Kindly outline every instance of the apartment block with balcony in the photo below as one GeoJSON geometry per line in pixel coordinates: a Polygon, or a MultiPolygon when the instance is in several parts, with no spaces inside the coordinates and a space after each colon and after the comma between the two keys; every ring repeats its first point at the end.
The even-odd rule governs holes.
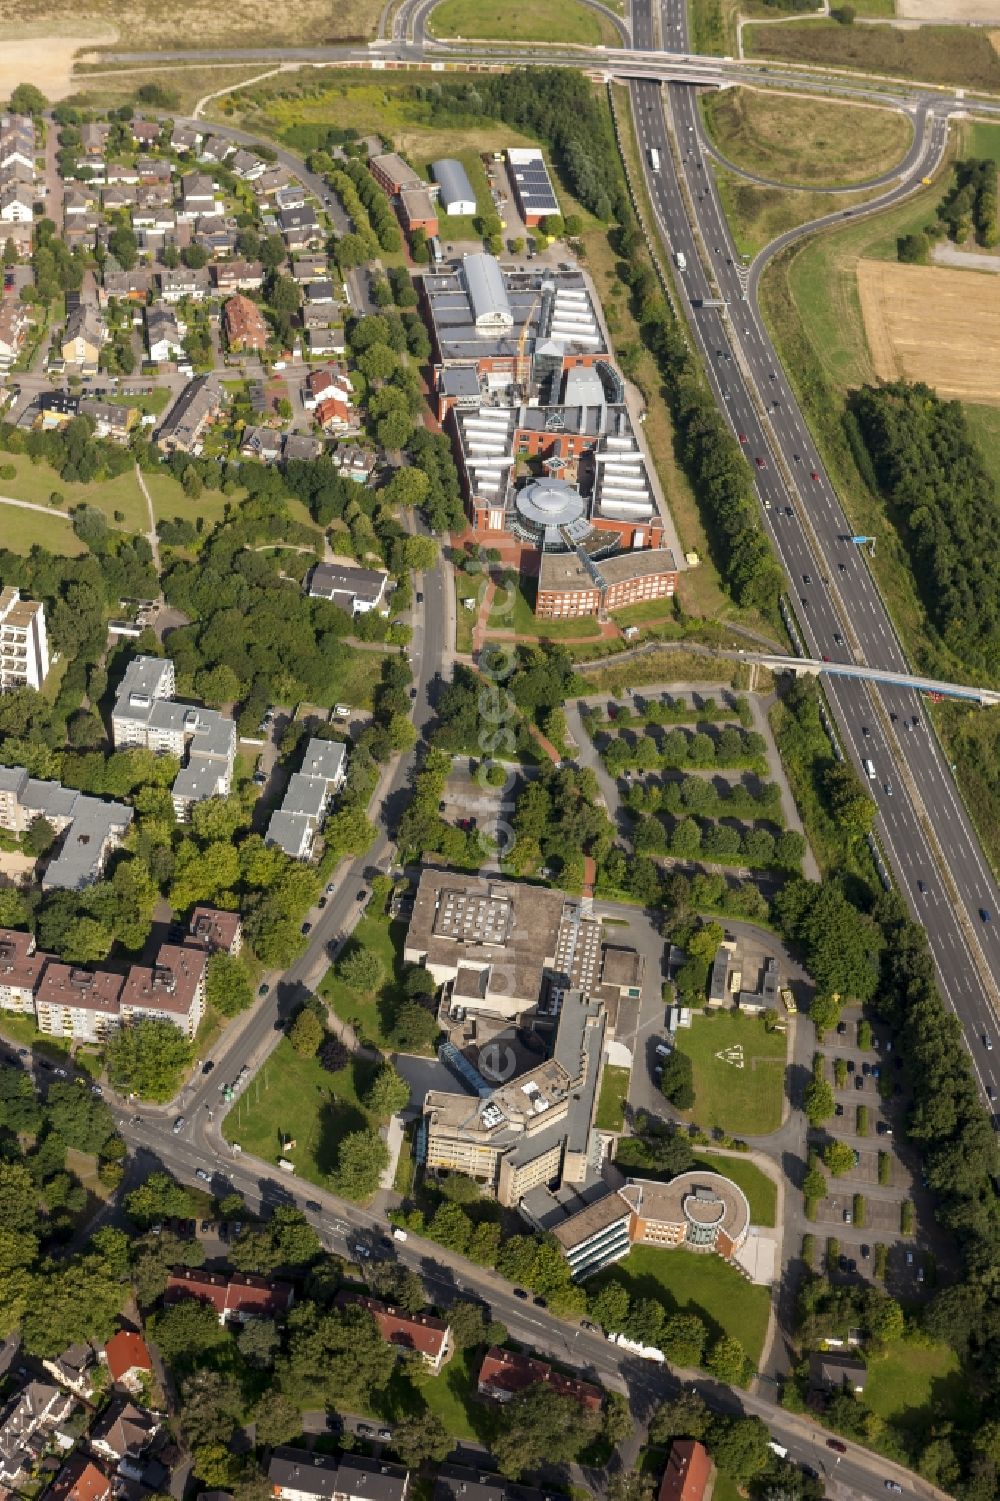
{"type": "Polygon", "coordinates": [[[40,602],[22,599],[17,587],[10,586],[0,589],[0,692],[23,687],[40,689],[49,671],[49,658],[44,607],[40,602]]]}

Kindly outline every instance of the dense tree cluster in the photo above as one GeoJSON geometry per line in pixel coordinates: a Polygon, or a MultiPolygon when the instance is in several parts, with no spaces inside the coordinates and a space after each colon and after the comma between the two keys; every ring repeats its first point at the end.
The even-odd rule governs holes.
{"type": "Polygon", "coordinates": [[[348,158],[332,176],[331,182],[352,221],[356,233],[364,234],[368,229],[374,238],[374,251],[381,250],[388,253],[399,251],[401,238],[397,222],[388,198],[365,165],[356,159],[348,158]]]}
{"type": "Polygon", "coordinates": [[[866,476],[885,497],[911,559],[916,582],[927,613],[947,647],[967,666],[994,676],[1000,671],[1000,565],[993,550],[982,545],[982,539],[994,535],[1000,522],[1000,498],[959,402],[942,400],[927,385],[897,382],[877,387],[865,386],[851,396],[847,416],[863,446],[856,452],[866,476]]]}
{"type": "Polygon", "coordinates": [[[969,158],[955,163],[953,185],[936,210],[938,219],[946,228],[951,238],[960,244],[968,240],[974,230],[978,243],[985,247],[994,247],[998,241],[997,196],[997,163],[992,159],[969,158]]]}
{"type": "Polygon", "coordinates": [[[27,1073],[18,1066],[0,1065],[0,1196],[4,1205],[4,1225],[0,1238],[1,1332],[5,1337],[19,1323],[26,1348],[37,1354],[54,1355],[78,1338],[107,1338],[127,1294],[121,1262],[127,1239],[117,1231],[102,1231],[83,1252],[68,1253],[67,1245],[88,1208],[88,1192],[67,1163],[67,1149],[96,1155],[101,1163],[118,1161],[122,1143],[105,1102],[71,1082],[53,1082],[42,1098],[27,1073]]]}
{"type": "Polygon", "coordinates": [[[596,777],[590,769],[546,764],[536,778],[519,786],[512,822],[516,840],[508,856],[512,867],[521,874],[534,873],[543,867],[554,873],[554,878],[561,887],[572,889],[583,884],[585,856],[600,860],[609,852],[613,838],[613,830],[599,798],[596,777]]]}

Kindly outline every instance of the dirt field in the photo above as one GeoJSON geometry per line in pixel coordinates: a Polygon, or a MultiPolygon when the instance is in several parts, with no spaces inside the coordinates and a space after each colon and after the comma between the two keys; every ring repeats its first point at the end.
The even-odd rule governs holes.
{"type": "Polygon", "coordinates": [[[979,23],[1000,21],[1000,0],[896,0],[896,10],[899,17],[927,22],[964,22],[979,23]]]}
{"type": "Polygon", "coordinates": [[[59,100],[73,91],[72,83],[74,59],[79,52],[112,43],[116,34],[113,29],[96,26],[89,30],[81,17],[76,25],[74,34],[37,36],[24,36],[20,39],[6,39],[0,50],[0,100],[8,98],[13,89],[21,82],[32,82],[51,100],[59,100]]]}
{"type": "Polygon", "coordinates": [[[867,260],[858,261],[858,287],[866,335],[879,378],[923,380],[943,396],[1000,406],[1000,285],[990,277],[938,266],[926,267],[867,260]]]}
{"type": "MultiPolygon", "coordinates": [[[[0,96],[12,45],[18,38],[83,36],[82,46],[95,39],[105,47],[116,41],[133,49],[203,48],[217,46],[264,46],[280,39],[284,45],[319,44],[372,36],[383,0],[297,0],[278,8],[267,0],[239,0],[231,7],[221,7],[212,0],[185,0],[180,24],[178,7],[170,0],[85,0],[79,5],[70,0],[0,0],[0,33],[5,38],[0,53],[0,96]]],[[[31,75],[26,81],[34,81],[48,94],[40,76],[31,75]]]]}

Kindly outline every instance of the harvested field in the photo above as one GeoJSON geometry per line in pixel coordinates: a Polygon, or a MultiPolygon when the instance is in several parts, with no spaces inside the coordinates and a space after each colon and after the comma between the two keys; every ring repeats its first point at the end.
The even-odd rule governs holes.
{"type": "Polygon", "coordinates": [[[990,277],[971,278],[968,272],[937,266],[928,267],[862,260],[858,264],[858,285],[865,330],[876,372],[883,379],[923,380],[943,396],[1000,406],[1000,286],[990,277]]]}
{"type": "Polygon", "coordinates": [[[897,13],[900,17],[925,22],[961,22],[981,24],[991,22],[1000,22],[1000,0],[897,0],[897,13]]]}
{"type": "MultiPolygon", "coordinates": [[[[78,37],[75,46],[120,44],[143,50],[242,46],[257,47],[279,42],[283,45],[322,44],[373,36],[382,0],[338,0],[333,6],[326,0],[293,0],[278,11],[266,0],[240,0],[232,7],[221,7],[209,0],[186,0],[180,25],[178,7],[169,0],[84,0],[82,7],[69,0],[0,0],[0,25],[4,39],[0,70],[6,76],[7,53],[13,39],[44,36],[60,39],[64,34],[78,37]]],[[[41,77],[31,74],[24,79],[35,82],[47,92],[41,77]]]]}

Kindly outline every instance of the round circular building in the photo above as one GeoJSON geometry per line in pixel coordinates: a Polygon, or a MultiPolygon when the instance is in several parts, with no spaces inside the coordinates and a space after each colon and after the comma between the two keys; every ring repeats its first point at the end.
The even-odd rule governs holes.
{"type": "Polygon", "coordinates": [[[749,1204],[743,1191],[734,1181],[719,1174],[695,1168],[666,1183],[631,1178],[622,1192],[633,1209],[631,1241],[668,1247],[684,1246],[695,1251],[714,1251],[727,1259],[731,1258],[747,1238],[750,1222],[749,1204]]]}
{"type": "MultiPolygon", "coordinates": [[[[546,474],[517,491],[515,503],[521,530],[540,547],[566,547],[558,529],[566,527],[577,529],[586,512],[586,504],[580,492],[566,481],[546,474]]],[[[590,529],[588,524],[584,529],[585,535],[590,529]]]]}

